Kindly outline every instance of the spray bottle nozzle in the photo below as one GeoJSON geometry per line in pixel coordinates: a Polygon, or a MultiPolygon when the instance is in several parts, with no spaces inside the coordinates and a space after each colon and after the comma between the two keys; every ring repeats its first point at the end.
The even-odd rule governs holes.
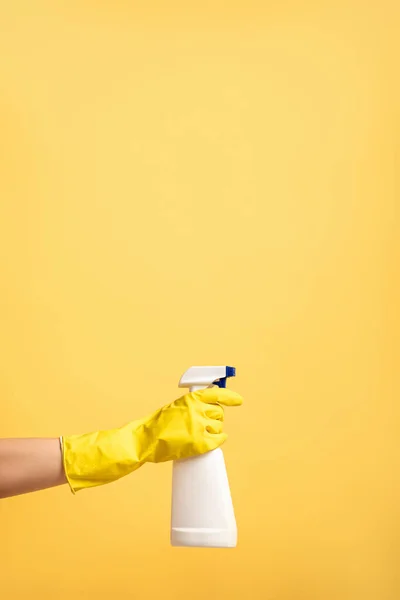
{"type": "Polygon", "coordinates": [[[226,382],[227,378],[233,377],[236,375],[236,371],[235,367],[231,367],[227,366],[226,368],[225,366],[226,372],[225,377],[221,377],[221,378],[213,382],[216,385],[221,388],[226,388],[226,382]]]}
{"type": "Polygon", "coordinates": [[[224,366],[195,366],[187,370],[183,375],[179,383],[179,387],[183,387],[202,386],[206,387],[210,385],[214,384],[221,388],[226,388],[226,379],[230,377],[234,377],[236,373],[236,369],[234,367],[224,366]]]}

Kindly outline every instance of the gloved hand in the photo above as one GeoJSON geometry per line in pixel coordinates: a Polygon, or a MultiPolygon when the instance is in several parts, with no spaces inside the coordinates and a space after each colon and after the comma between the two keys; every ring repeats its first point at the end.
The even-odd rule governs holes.
{"type": "Polygon", "coordinates": [[[189,393],[147,417],[130,423],[121,428],[80,435],[66,436],[61,438],[65,474],[73,492],[111,482],[129,474],[147,462],[155,463],[186,458],[205,453],[217,448],[226,440],[227,436],[223,431],[223,406],[238,406],[242,404],[242,397],[234,391],[213,387],[189,393]]]}

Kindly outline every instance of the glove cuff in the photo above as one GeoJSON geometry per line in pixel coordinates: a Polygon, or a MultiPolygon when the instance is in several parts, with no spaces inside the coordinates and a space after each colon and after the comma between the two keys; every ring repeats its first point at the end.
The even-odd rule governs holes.
{"type": "Polygon", "coordinates": [[[118,429],[81,435],[63,436],[61,440],[61,445],[65,475],[73,493],[82,489],[106,484],[121,478],[140,467],[145,461],[140,459],[140,451],[139,436],[135,435],[135,428],[133,423],[127,426],[118,429]]]}

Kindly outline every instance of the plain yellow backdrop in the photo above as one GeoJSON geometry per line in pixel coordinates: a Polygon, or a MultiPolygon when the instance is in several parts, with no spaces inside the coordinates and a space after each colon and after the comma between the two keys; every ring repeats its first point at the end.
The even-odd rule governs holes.
{"type": "Polygon", "coordinates": [[[399,492],[398,409],[395,403],[399,246],[395,226],[395,173],[400,119],[398,73],[400,15],[396,1],[221,2],[200,4],[114,1],[0,2],[0,436],[54,436],[116,426],[143,415],[178,396],[179,375],[191,364],[233,363],[239,372],[232,386],[246,397],[244,407],[227,412],[225,453],[239,528],[239,544],[236,551],[173,549],[169,546],[171,465],[147,466],[121,482],[72,496],[65,487],[0,502],[0,597],[5,600],[106,599],[398,600],[400,593],[398,574],[399,492]]]}

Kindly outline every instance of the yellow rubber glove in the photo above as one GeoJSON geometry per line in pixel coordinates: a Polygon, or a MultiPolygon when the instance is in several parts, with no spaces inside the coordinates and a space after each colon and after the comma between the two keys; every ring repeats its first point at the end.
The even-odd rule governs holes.
{"type": "Polygon", "coordinates": [[[217,448],[226,440],[227,436],[223,431],[223,406],[238,406],[243,403],[240,395],[230,390],[214,387],[189,393],[147,417],[130,423],[121,428],[80,435],[66,436],[61,438],[65,473],[73,493],[81,489],[106,484],[127,475],[147,462],[155,463],[186,458],[205,453],[217,448]]]}

